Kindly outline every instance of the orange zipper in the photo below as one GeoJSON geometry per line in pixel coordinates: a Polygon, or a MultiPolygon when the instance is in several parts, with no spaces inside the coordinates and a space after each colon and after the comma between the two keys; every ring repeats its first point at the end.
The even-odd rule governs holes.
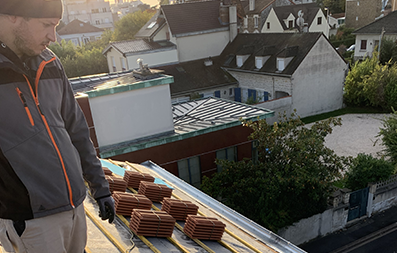
{"type": "Polygon", "coordinates": [[[16,90],[22,102],[28,117],[30,122],[32,126],[34,126],[34,122],[30,111],[27,105],[26,100],[23,94],[17,86],[16,90]]]}
{"type": "Polygon", "coordinates": [[[47,64],[55,60],[56,58],[54,57],[48,61],[45,61],[41,62],[37,71],[35,82],[35,86],[36,96],[29,81],[27,77],[24,75],[36,104],[37,108],[39,111],[42,119],[44,123],[50,138],[55,148],[59,158],[64,174],[65,179],[67,184],[69,195],[69,200],[72,207],[75,208],[70,181],[67,174],[65,165],[61,154],[57,144],[56,143],[47,121],[44,115],[41,110],[37,94],[38,94],[38,83],[45,66],[47,64]]]}

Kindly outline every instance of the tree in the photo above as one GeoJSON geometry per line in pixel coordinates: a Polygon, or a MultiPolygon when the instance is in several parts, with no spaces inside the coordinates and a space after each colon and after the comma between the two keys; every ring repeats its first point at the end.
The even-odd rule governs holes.
{"type": "Polygon", "coordinates": [[[395,170],[394,165],[390,161],[383,159],[379,159],[375,158],[370,155],[362,154],[358,154],[358,156],[352,160],[352,165],[346,173],[346,187],[354,191],[365,188],[367,187],[369,183],[376,183],[376,182],[388,179],[393,174],[395,170]]]}
{"type": "Polygon", "coordinates": [[[386,156],[390,158],[390,159],[395,165],[397,162],[397,112],[393,110],[393,113],[388,117],[383,120],[383,127],[380,128],[379,137],[381,137],[383,145],[385,146],[384,151],[386,156]]]}
{"type": "Polygon", "coordinates": [[[147,23],[154,14],[154,13],[150,12],[146,10],[147,11],[137,11],[133,13],[130,13],[121,18],[120,20],[115,23],[115,28],[114,33],[112,39],[114,41],[118,41],[134,39],[135,34],[147,23]]]}
{"type": "Polygon", "coordinates": [[[327,7],[330,11],[330,13],[340,13],[345,12],[345,10],[346,0],[318,0],[316,1],[323,10],[327,7]]]}
{"type": "Polygon", "coordinates": [[[387,64],[390,60],[390,64],[391,63],[397,62],[397,41],[395,41],[388,39],[382,39],[381,46],[380,55],[380,62],[383,64],[387,64]]]}
{"type": "Polygon", "coordinates": [[[256,122],[243,122],[244,126],[249,127],[254,131],[249,138],[257,143],[258,159],[254,161],[247,159],[238,162],[217,160],[217,164],[221,164],[223,171],[214,174],[213,178],[204,177],[202,186],[202,190],[212,196],[219,199],[225,204],[262,225],[274,231],[301,219],[325,210],[333,181],[341,177],[340,173],[349,163],[349,159],[337,156],[334,152],[324,145],[326,135],[332,132],[332,126],[342,125],[340,119],[331,118],[324,121],[314,123],[310,128],[304,126],[303,122],[294,114],[289,118],[284,114],[277,123],[272,126],[267,124],[265,120],[260,120],[256,122]]]}
{"type": "Polygon", "coordinates": [[[377,54],[375,51],[372,58],[367,58],[361,62],[356,62],[347,76],[345,82],[345,88],[344,99],[347,104],[357,106],[367,106],[378,107],[390,112],[392,107],[397,108],[397,89],[396,85],[397,81],[397,64],[383,65],[377,60],[377,54]]]}

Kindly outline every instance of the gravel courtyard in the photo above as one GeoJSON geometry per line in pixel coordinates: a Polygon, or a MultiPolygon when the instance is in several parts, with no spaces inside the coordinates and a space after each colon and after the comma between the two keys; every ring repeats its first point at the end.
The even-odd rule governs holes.
{"type": "Polygon", "coordinates": [[[348,114],[346,115],[339,116],[342,120],[342,126],[337,126],[333,128],[333,132],[326,137],[326,146],[334,150],[338,156],[351,156],[356,157],[360,153],[371,154],[375,157],[378,157],[378,152],[385,148],[381,145],[382,143],[380,137],[377,137],[381,127],[383,127],[382,121],[388,114],[348,114]]]}

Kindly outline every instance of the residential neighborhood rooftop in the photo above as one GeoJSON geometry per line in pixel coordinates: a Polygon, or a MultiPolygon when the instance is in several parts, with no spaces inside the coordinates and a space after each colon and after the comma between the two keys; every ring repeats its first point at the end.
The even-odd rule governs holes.
{"type": "Polygon", "coordinates": [[[104,29],[96,27],[88,23],[86,23],[77,19],[75,19],[62,28],[58,31],[58,34],[62,36],[63,35],[73,34],[86,33],[98,32],[102,32],[105,30],[104,29]]]}
{"type": "MultiPolygon", "coordinates": [[[[303,18],[305,23],[311,24],[316,16],[319,10],[321,10],[317,3],[309,3],[307,4],[291,5],[275,7],[273,8],[278,17],[279,21],[285,31],[289,29],[285,23],[284,20],[286,20],[291,13],[295,16],[295,19],[298,18],[298,13],[300,10],[303,14],[303,18]]],[[[293,26],[297,27],[297,25],[295,21],[293,26]]]]}
{"type": "Polygon", "coordinates": [[[397,11],[394,11],[383,17],[369,24],[354,31],[352,34],[381,34],[383,28],[386,35],[387,34],[397,34],[397,11]]]}
{"type": "Polygon", "coordinates": [[[109,49],[113,48],[118,51],[125,56],[126,55],[131,55],[148,51],[160,50],[165,49],[176,48],[176,47],[172,42],[166,41],[155,41],[157,42],[150,41],[146,39],[136,39],[132,40],[129,40],[116,42],[112,42],[103,50],[103,54],[105,54],[109,49]]]}

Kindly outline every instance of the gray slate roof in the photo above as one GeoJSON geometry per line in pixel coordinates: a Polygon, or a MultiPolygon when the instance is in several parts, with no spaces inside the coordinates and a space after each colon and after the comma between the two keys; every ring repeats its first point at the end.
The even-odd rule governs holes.
{"type": "Polygon", "coordinates": [[[292,75],[315,44],[321,36],[324,36],[322,32],[316,33],[277,33],[255,34],[238,34],[234,41],[226,46],[226,47],[220,56],[220,64],[227,69],[237,69],[241,71],[254,71],[260,73],[270,73],[277,74],[292,75]],[[282,72],[277,72],[276,63],[278,57],[288,57],[290,56],[294,56],[293,60],[290,62],[282,72]],[[255,68],[255,56],[264,55],[271,55],[262,68],[259,70],[255,68]],[[236,55],[240,55],[242,51],[250,55],[241,68],[238,68],[236,64],[236,55]],[[243,50],[244,47],[249,49],[243,50]]]}
{"type": "Polygon", "coordinates": [[[397,11],[394,11],[383,17],[369,24],[354,31],[353,34],[381,34],[382,30],[383,27],[385,31],[385,34],[397,34],[397,11]]]}
{"type": "Polygon", "coordinates": [[[196,32],[212,30],[222,28],[228,28],[228,25],[221,25],[219,18],[219,13],[220,1],[215,0],[213,1],[189,2],[188,3],[168,5],[162,5],[161,9],[164,14],[166,20],[173,35],[184,34],[196,32]]]}
{"type": "Polygon", "coordinates": [[[174,76],[174,83],[170,84],[171,96],[179,95],[190,94],[194,92],[199,92],[207,89],[212,88],[229,85],[237,84],[237,80],[226,71],[222,69],[218,61],[218,57],[214,57],[212,60],[214,65],[209,66],[205,66],[204,63],[205,60],[198,60],[192,61],[171,65],[157,67],[155,69],[164,70],[164,74],[174,76]]]}
{"type": "Polygon", "coordinates": [[[249,0],[243,0],[245,1],[241,1],[241,3],[244,8],[245,14],[258,14],[265,10],[267,8],[271,6],[293,5],[295,5],[295,3],[291,0],[255,0],[255,7],[253,11],[249,11],[249,0]]]}
{"type": "Polygon", "coordinates": [[[62,35],[75,34],[85,33],[98,32],[102,32],[105,30],[84,22],[77,19],[75,19],[62,28],[58,31],[58,34],[62,36],[62,35]]]}
{"type": "Polygon", "coordinates": [[[157,31],[158,31],[162,28],[165,23],[165,19],[162,17],[160,17],[160,9],[135,35],[135,38],[146,38],[148,39],[155,35],[157,31]],[[154,22],[154,26],[153,24],[154,22]]]}
{"type": "MultiPolygon", "coordinates": [[[[286,6],[274,7],[274,10],[284,30],[288,30],[289,29],[285,24],[284,20],[292,13],[294,15],[295,19],[298,17],[298,13],[300,10],[303,12],[303,16],[304,22],[309,24],[309,26],[311,25],[316,15],[320,9],[320,8],[317,3],[308,3],[310,4],[306,4],[292,5],[286,6]]],[[[296,22],[294,20],[294,26],[296,29],[297,25],[296,22]]],[[[323,20],[324,23],[327,20],[323,20]]]]}
{"type": "Polygon", "coordinates": [[[136,39],[134,40],[129,40],[116,42],[112,42],[104,49],[103,54],[104,54],[111,48],[113,48],[117,50],[124,55],[129,54],[145,52],[146,51],[159,50],[167,48],[175,48],[174,44],[168,41],[158,41],[156,42],[150,41],[146,39],[136,39]]]}

